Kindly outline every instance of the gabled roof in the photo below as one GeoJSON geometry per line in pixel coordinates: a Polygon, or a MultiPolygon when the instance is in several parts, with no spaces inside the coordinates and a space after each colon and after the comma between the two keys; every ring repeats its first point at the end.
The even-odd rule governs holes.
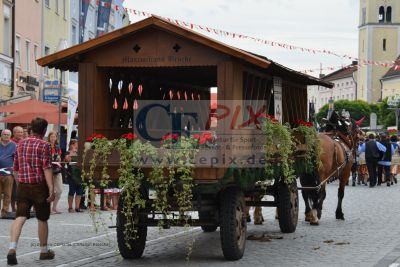
{"type": "Polygon", "coordinates": [[[242,50],[230,46],[180,26],[172,23],[157,16],[152,16],[141,21],[113,31],[96,38],[44,57],[37,60],[38,64],[42,66],[54,67],[58,69],[67,70],[71,70],[78,71],[79,56],[97,48],[126,37],[145,28],[152,26],[155,26],[205,45],[219,51],[263,68],[267,68],[270,63],[269,61],[262,59],[242,50]]]}
{"type": "Polygon", "coordinates": [[[327,81],[331,82],[336,80],[346,78],[353,77],[353,73],[357,71],[358,67],[357,65],[350,65],[345,67],[331,73],[327,75],[322,78],[323,81],[327,81]]]}
{"type": "Polygon", "coordinates": [[[226,54],[239,59],[263,69],[268,69],[272,74],[285,75],[289,78],[300,82],[307,85],[320,85],[331,88],[333,86],[331,83],[322,81],[314,77],[292,70],[277,63],[273,62],[265,57],[248,52],[228,45],[183,27],[170,22],[155,15],[138,22],[113,31],[96,38],[55,53],[38,59],[37,62],[40,66],[46,66],[50,68],[55,68],[63,70],[78,71],[78,66],[81,59],[84,54],[101,47],[129,36],[146,28],[155,27],[168,31],[226,54]]]}
{"type": "Polygon", "coordinates": [[[400,68],[395,66],[400,66],[400,55],[395,61],[395,63],[382,78],[383,79],[388,79],[394,77],[400,77],[400,68]]]}

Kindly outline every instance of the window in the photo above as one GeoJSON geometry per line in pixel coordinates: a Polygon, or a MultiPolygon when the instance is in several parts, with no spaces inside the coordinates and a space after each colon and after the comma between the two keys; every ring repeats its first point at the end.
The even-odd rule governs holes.
{"type": "Polygon", "coordinates": [[[17,68],[21,68],[21,63],[20,46],[20,37],[18,36],[16,36],[15,45],[15,64],[17,68]]]}
{"type": "Polygon", "coordinates": [[[76,25],[72,25],[71,36],[72,34],[71,39],[71,44],[73,45],[77,44],[77,29],[76,25]]]}
{"type": "Polygon", "coordinates": [[[383,51],[386,51],[386,39],[383,39],[383,51]]]}
{"type": "Polygon", "coordinates": [[[350,85],[349,84],[349,82],[346,82],[346,86],[350,85]]]}
{"type": "Polygon", "coordinates": [[[63,0],[63,18],[66,20],[67,19],[66,14],[66,0],[63,0]]]}
{"type": "Polygon", "coordinates": [[[354,100],[354,95],[355,94],[351,93],[351,100],[354,100]]]}
{"type": "Polygon", "coordinates": [[[386,12],[386,22],[391,22],[392,14],[392,7],[390,6],[388,6],[386,12]]]}
{"type": "Polygon", "coordinates": [[[11,37],[11,23],[10,19],[11,15],[11,8],[4,3],[3,8],[3,53],[8,56],[11,57],[11,41],[10,43],[11,37]]]}
{"type": "MultiPolygon", "coordinates": [[[[50,54],[50,48],[47,46],[46,45],[44,50],[45,56],[50,54]]],[[[48,67],[45,67],[44,71],[45,75],[49,76],[47,75],[49,75],[49,71],[48,67]]]]}
{"type": "Polygon", "coordinates": [[[38,46],[36,43],[34,46],[34,55],[35,65],[34,63],[35,67],[35,73],[37,74],[39,73],[38,69],[38,65],[36,61],[38,58],[38,46]]]}
{"type": "Polygon", "coordinates": [[[59,12],[59,0],[55,0],[55,12],[58,16],[59,12]]]}
{"type": "Polygon", "coordinates": [[[349,99],[349,94],[346,94],[346,99],[349,99]]]}
{"type": "Polygon", "coordinates": [[[26,45],[25,43],[26,51],[26,71],[28,71],[29,73],[30,69],[30,41],[26,40],[26,45]]]}
{"type": "Polygon", "coordinates": [[[61,73],[61,78],[62,84],[65,84],[66,80],[66,73],[67,72],[63,71],[61,73]]]}
{"type": "Polygon", "coordinates": [[[50,0],[45,0],[45,6],[48,8],[50,8],[50,0]]]}
{"type": "Polygon", "coordinates": [[[385,18],[385,14],[384,7],[382,6],[380,6],[379,11],[378,21],[379,23],[383,23],[385,18]]]}
{"type": "Polygon", "coordinates": [[[54,80],[58,80],[58,70],[54,68],[54,80]]]}

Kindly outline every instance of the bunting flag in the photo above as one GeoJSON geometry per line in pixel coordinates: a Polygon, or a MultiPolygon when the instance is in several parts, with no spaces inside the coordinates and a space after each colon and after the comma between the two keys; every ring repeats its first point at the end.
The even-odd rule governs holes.
{"type": "MultiPolygon", "coordinates": [[[[229,37],[235,39],[247,39],[259,43],[273,47],[276,47],[286,49],[293,51],[298,51],[310,53],[315,55],[318,54],[324,54],[328,55],[360,62],[361,60],[357,57],[346,54],[340,54],[335,52],[328,49],[307,48],[293,45],[280,42],[272,41],[253,37],[242,34],[230,32],[205,26],[200,25],[166,17],[158,16],[159,17],[177,25],[192,30],[199,30],[225,37],[229,37]]],[[[396,70],[400,69],[400,65],[395,65],[394,61],[389,62],[385,61],[362,60],[363,65],[374,65],[383,67],[388,68],[396,67],[396,70]]],[[[124,8],[128,14],[130,14],[141,17],[150,17],[154,15],[146,12],[128,8],[124,8]]],[[[112,8],[118,9],[118,6],[112,5],[112,8]]]]}

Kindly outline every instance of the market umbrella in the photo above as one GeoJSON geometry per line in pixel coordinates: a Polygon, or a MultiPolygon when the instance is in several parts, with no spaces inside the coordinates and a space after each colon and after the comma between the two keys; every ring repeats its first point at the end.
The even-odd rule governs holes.
{"type": "MultiPolygon", "coordinates": [[[[43,118],[47,120],[49,124],[58,124],[59,120],[59,114],[57,111],[52,113],[40,112],[17,113],[16,113],[3,118],[0,122],[9,123],[31,123],[32,119],[39,117],[43,118]]],[[[61,124],[67,124],[67,114],[62,112],[61,117],[61,124]]]]}
{"type": "Polygon", "coordinates": [[[25,100],[27,101],[22,101],[17,103],[9,104],[4,106],[0,106],[0,112],[7,113],[28,113],[32,112],[37,113],[58,113],[59,109],[59,107],[55,105],[36,100],[25,100]]]}

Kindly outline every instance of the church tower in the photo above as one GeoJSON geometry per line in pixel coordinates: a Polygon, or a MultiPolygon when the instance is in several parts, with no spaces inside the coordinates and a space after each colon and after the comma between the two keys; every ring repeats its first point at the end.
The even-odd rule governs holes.
{"type": "MultiPolygon", "coordinates": [[[[393,63],[400,53],[400,0],[360,0],[359,29],[359,52],[358,58],[362,66],[364,61],[374,61],[386,63],[393,63]]],[[[382,95],[381,83],[380,80],[390,68],[383,67],[372,64],[368,64],[359,68],[357,77],[358,81],[357,90],[357,98],[372,103],[376,102],[381,99],[382,95]]]]}

